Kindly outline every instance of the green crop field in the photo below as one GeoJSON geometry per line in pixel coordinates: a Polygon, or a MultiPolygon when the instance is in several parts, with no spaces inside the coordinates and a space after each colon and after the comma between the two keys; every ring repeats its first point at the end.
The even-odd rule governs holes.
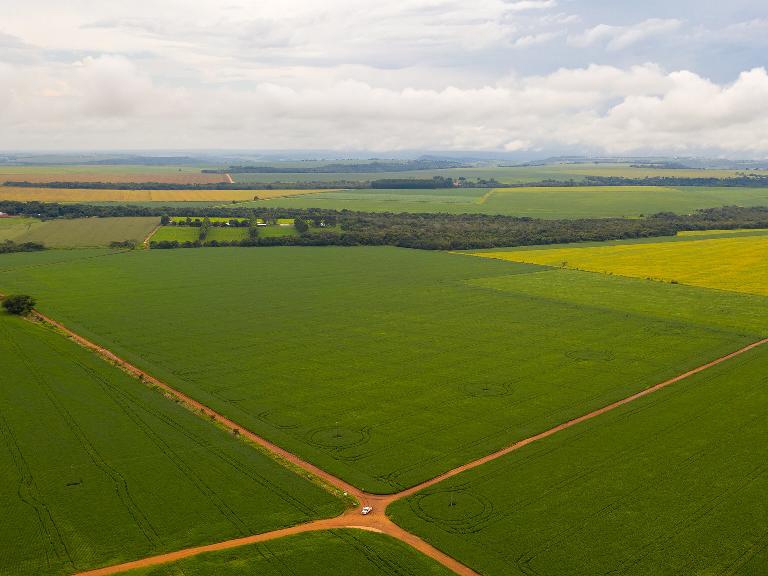
{"type": "Polygon", "coordinates": [[[768,565],[768,426],[768,349],[759,349],[696,376],[445,481],[389,507],[388,512],[395,521],[485,575],[619,574],[626,576],[726,575],[759,576],[768,565]]]}
{"type": "Polygon", "coordinates": [[[18,238],[29,233],[34,229],[40,226],[42,222],[35,218],[13,217],[11,218],[0,218],[0,242],[11,240],[14,241],[18,238]]]}
{"type": "Polygon", "coordinates": [[[419,190],[394,190],[366,189],[316,193],[242,203],[237,206],[342,209],[383,212],[407,212],[480,213],[535,217],[548,219],[561,218],[636,217],[664,211],[688,214],[696,209],[732,205],[756,206],[768,204],[768,188],[732,188],[615,186],[611,187],[457,189],[419,190]]]}
{"type": "Polygon", "coordinates": [[[361,530],[342,529],[307,533],[240,548],[197,556],[171,564],[128,572],[125,576],[242,576],[247,575],[270,576],[319,576],[363,576],[402,575],[448,576],[454,573],[402,543],[388,536],[361,530]]]}
{"type": "Polygon", "coordinates": [[[0,260],[0,290],[35,294],[40,309],[258,433],[369,491],[393,492],[725,354],[766,333],[766,298],[590,274],[591,291],[537,292],[532,286],[561,271],[459,255],[388,248],[276,248],[252,250],[218,248],[183,251],[135,251],[36,267],[37,254],[10,254],[0,260]],[[625,296],[611,300],[603,295],[618,286],[625,296]],[[484,283],[503,283],[502,290],[484,283]]]}
{"type": "Polygon", "coordinates": [[[176,404],[48,328],[0,312],[0,364],[2,371],[0,398],[0,574],[32,576],[70,574],[83,569],[112,564],[193,545],[262,532],[342,512],[343,504],[323,489],[299,477],[259,451],[176,404]]]}
{"type": "Polygon", "coordinates": [[[0,219],[0,241],[7,239],[17,242],[38,242],[54,248],[95,247],[108,245],[113,241],[131,240],[140,243],[159,223],[159,218],[151,217],[115,217],[113,218],[94,218],[58,219],[41,222],[35,219],[25,218],[14,226],[13,222],[5,229],[6,223],[17,219],[0,219]]]}
{"type": "MultiPolygon", "coordinates": [[[[168,226],[161,226],[151,238],[152,242],[166,241],[191,242],[197,241],[199,237],[200,228],[196,227],[168,226]]],[[[238,241],[247,238],[247,228],[210,227],[205,241],[238,241]]]]}

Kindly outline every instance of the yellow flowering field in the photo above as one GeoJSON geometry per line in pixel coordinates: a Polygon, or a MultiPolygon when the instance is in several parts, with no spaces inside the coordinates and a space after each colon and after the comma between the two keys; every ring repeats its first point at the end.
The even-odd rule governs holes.
{"type": "Polygon", "coordinates": [[[678,242],[662,242],[647,244],[626,244],[606,246],[562,248],[475,253],[476,256],[528,263],[561,267],[699,286],[768,296],[768,236],[736,237],[678,242]]]}
{"type": "Polygon", "coordinates": [[[762,228],[757,229],[750,229],[706,230],[682,231],[678,232],[677,236],[685,237],[696,236],[729,235],[759,235],[768,233],[768,229],[762,228]]]}

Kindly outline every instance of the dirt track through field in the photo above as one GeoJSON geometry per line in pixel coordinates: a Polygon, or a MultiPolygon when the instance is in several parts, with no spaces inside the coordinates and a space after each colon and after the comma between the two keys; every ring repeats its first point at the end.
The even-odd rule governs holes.
{"type": "Polygon", "coordinates": [[[367,493],[359,489],[248,430],[183,393],[160,381],[106,349],[77,334],[60,323],[34,311],[35,317],[59,329],[77,343],[93,351],[149,384],[157,386],[189,406],[264,448],[296,467],[303,469],[334,488],[346,492],[358,500],[359,506],[370,506],[374,509],[369,515],[362,515],[359,508],[354,508],[335,518],[315,521],[279,530],[202,546],[188,548],[135,561],[80,573],[75,576],[103,576],[121,573],[133,569],[162,564],[194,556],[206,552],[229,549],[301,533],[330,529],[353,528],[368,530],[389,535],[404,542],[462,576],[479,576],[476,572],[391,521],[385,514],[388,505],[463,472],[477,467],[576,425],[592,419],[709,369],[768,343],[768,338],[760,340],[722,357],[596,410],[515,443],[498,451],[444,473],[436,477],[395,494],[381,495],[367,493]]]}
{"type": "Polygon", "coordinates": [[[158,225],[153,228],[151,232],[147,235],[145,239],[143,240],[142,245],[144,249],[148,249],[149,247],[150,241],[153,235],[158,231],[161,226],[159,223],[158,225]]]}

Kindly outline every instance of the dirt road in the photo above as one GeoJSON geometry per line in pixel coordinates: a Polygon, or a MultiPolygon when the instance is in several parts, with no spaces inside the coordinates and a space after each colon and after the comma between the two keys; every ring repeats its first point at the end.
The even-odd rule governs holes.
{"type": "Polygon", "coordinates": [[[158,230],[160,228],[160,224],[159,224],[153,228],[151,232],[147,235],[145,239],[143,240],[142,245],[144,249],[148,249],[149,248],[149,244],[152,237],[158,230]]]}

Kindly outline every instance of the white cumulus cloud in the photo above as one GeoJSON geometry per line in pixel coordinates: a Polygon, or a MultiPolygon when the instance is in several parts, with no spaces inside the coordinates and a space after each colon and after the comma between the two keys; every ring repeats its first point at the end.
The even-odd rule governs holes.
{"type": "Polygon", "coordinates": [[[573,46],[586,47],[597,43],[604,42],[609,50],[620,50],[652,37],[668,34],[677,31],[682,25],[682,21],[675,19],[663,19],[653,18],[628,26],[616,26],[604,24],[600,24],[589,29],[580,34],[571,36],[569,40],[573,46]]]}
{"type": "Polygon", "coordinates": [[[165,86],[144,73],[139,65],[123,57],[112,56],[82,59],[72,65],[37,71],[1,65],[0,148],[55,147],[76,141],[80,147],[209,148],[312,148],[394,150],[400,149],[517,150],[572,147],[609,153],[638,151],[712,151],[768,155],[768,74],[763,67],[744,72],[732,83],[719,84],[688,71],[667,72],[652,64],[625,69],[609,66],[563,69],[541,76],[508,77],[502,81],[472,87],[418,88],[394,88],[354,79],[338,80],[315,86],[298,86],[266,81],[243,87],[213,85],[192,90],[165,86]]]}

